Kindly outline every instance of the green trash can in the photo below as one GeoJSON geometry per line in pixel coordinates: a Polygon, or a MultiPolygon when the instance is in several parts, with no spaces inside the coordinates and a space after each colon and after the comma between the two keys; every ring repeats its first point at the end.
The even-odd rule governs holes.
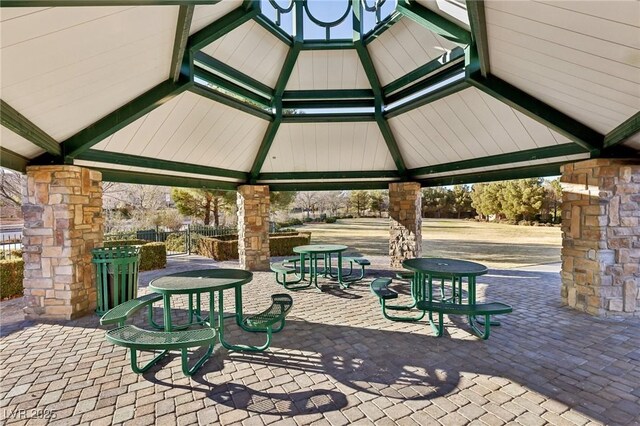
{"type": "Polygon", "coordinates": [[[97,305],[96,312],[98,315],[102,315],[110,309],[120,304],[137,297],[139,260],[140,261],[139,246],[116,246],[97,248],[92,250],[93,257],[92,261],[96,266],[97,305]]]}

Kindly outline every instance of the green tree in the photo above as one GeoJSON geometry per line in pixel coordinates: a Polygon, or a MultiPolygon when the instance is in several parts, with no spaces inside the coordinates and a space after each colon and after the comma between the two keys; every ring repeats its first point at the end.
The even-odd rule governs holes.
{"type": "Polygon", "coordinates": [[[469,187],[465,185],[455,185],[451,191],[452,205],[453,212],[457,214],[458,220],[463,213],[473,211],[472,200],[469,187]]]}
{"type": "Polygon", "coordinates": [[[270,194],[270,208],[272,212],[288,210],[291,204],[295,201],[298,192],[292,191],[271,191],[270,194]]]}
{"type": "Polygon", "coordinates": [[[220,221],[220,214],[222,210],[234,204],[236,197],[236,193],[231,191],[216,191],[200,189],[192,189],[172,188],[171,195],[173,200],[179,212],[185,215],[192,216],[202,220],[205,225],[209,225],[213,214],[214,225],[218,228],[220,221]]]}
{"type": "Polygon", "coordinates": [[[543,209],[547,217],[552,216],[552,221],[557,224],[558,220],[558,211],[561,205],[562,199],[562,190],[559,177],[555,179],[550,181],[545,181],[543,185],[545,190],[545,198],[543,204],[543,209]]]}
{"type": "Polygon", "coordinates": [[[422,190],[422,202],[423,216],[428,217],[435,217],[439,218],[448,214],[452,210],[453,198],[451,190],[441,187],[430,187],[422,190]]]}
{"type": "Polygon", "coordinates": [[[388,197],[385,191],[371,191],[370,196],[370,208],[378,213],[378,217],[382,217],[382,212],[388,208],[388,197]]]}
{"type": "Polygon", "coordinates": [[[474,184],[470,195],[472,200],[472,207],[475,208],[482,219],[488,219],[488,216],[493,215],[499,216],[503,213],[501,192],[504,185],[502,182],[493,182],[486,184],[474,184]]]}
{"type": "Polygon", "coordinates": [[[351,191],[350,200],[352,205],[356,208],[357,214],[360,217],[369,206],[370,202],[370,194],[366,191],[361,190],[351,191]]]}

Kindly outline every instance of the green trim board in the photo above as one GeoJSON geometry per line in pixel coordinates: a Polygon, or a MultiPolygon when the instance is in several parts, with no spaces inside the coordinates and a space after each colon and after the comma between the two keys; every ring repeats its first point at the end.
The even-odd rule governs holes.
{"type": "MultiPolygon", "coordinates": [[[[387,189],[390,183],[399,182],[398,180],[391,180],[389,181],[365,181],[337,182],[309,182],[287,183],[269,183],[268,185],[271,191],[326,191],[349,190],[364,190],[387,189]]],[[[259,181],[257,184],[261,184],[259,181]]]]}
{"type": "Polygon", "coordinates": [[[556,145],[502,154],[447,163],[411,169],[409,171],[410,176],[417,176],[462,170],[483,167],[500,165],[528,161],[572,155],[589,153],[585,149],[576,144],[570,143],[566,144],[556,145]]]}
{"type": "Polygon", "coordinates": [[[370,31],[362,36],[362,38],[364,45],[367,45],[374,41],[378,38],[387,30],[402,18],[402,14],[396,11],[394,12],[377,25],[370,31]]]}
{"type": "Polygon", "coordinates": [[[445,69],[461,61],[465,56],[465,52],[463,48],[456,47],[450,51],[432,60],[399,78],[384,86],[382,89],[385,98],[389,97],[392,93],[421,79],[434,72],[445,69]]]}
{"type": "Polygon", "coordinates": [[[485,78],[478,71],[467,78],[468,83],[501,101],[531,118],[547,126],[573,141],[597,156],[603,148],[604,136],[587,126],[567,115],[493,75],[489,75],[485,78]]]}
{"type": "Polygon", "coordinates": [[[345,123],[346,122],[371,122],[376,121],[376,116],[372,113],[368,114],[356,113],[348,114],[343,113],[339,114],[305,114],[283,115],[282,120],[283,123],[316,123],[339,122],[345,123]]]}
{"type": "Polygon", "coordinates": [[[287,33],[279,27],[275,25],[262,14],[259,14],[254,17],[255,21],[265,29],[281,41],[290,47],[293,43],[293,37],[287,33]]]}
{"type": "Polygon", "coordinates": [[[262,173],[258,175],[258,180],[262,181],[277,180],[297,180],[328,179],[343,179],[386,178],[399,178],[400,176],[396,170],[365,170],[361,171],[323,171],[301,172],[280,172],[262,173]]]}
{"type": "Polygon", "coordinates": [[[170,171],[208,175],[216,177],[221,177],[238,179],[244,181],[249,177],[248,173],[215,167],[164,160],[148,157],[96,150],[89,150],[82,153],[75,158],[81,160],[130,166],[150,168],[170,171]]]}
{"type": "Polygon", "coordinates": [[[274,121],[270,123],[266,131],[251,168],[249,176],[250,182],[253,183],[258,176],[270,149],[282,121],[281,108],[280,108],[274,121]]]}
{"type": "MultiPolygon", "coordinates": [[[[409,101],[390,109],[387,103],[387,108],[384,113],[385,118],[392,118],[401,114],[420,107],[429,103],[436,101],[452,94],[470,87],[469,83],[462,77],[454,81],[435,90],[420,95],[409,101]]],[[[395,96],[391,97],[396,100],[401,100],[421,90],[437,84],[441,83],[463,71],[455,69],[450,73],[445,73],[422,81],[413,86],[398,93],[403,93],[407,91],[403,96],[395,96]]]]}
{"type": "Polygon", "coordinates": [[[62,150],[59,143],[52,137],[21,114],[7,103],[0,99],[0,122],[2,126],[17,134],[52,155],[57,156],[62,155],[62,150]]]}
{"type": "Polygon", "coordinates": [[[301,43],[296,42],[289,50],[286,57],[282,68],[279,75],[278,79],[274,88],[274,96],[281,97],[285,90],[285,88],[293,71],[301,49],[301,43]]]}
{"type": "MultiPolygon", "coordinates": [[[[283,100],[283,109],[302,109],[325,108],[374,108],[374,99],[325,99],[321,100],[283,100]]],[[[338,111],[337,110],[336,115],[344,114],[338,111]]]]}
{"type": "Polygon", "coordinates": [[[143,116],[186,90],[191,86],[191,82],[181,80],[176,83],[172,79],[168,79],[109,114],[88,127],[75,134],[62,143],[63,152],[65,156],[72,159],[82,152],[87,150],[107,137],[143,116]]]}
{"type": "Polygon", "coordinates": [[[638,112],[605,135],[604,142],[604,148],[609,149],[623,142],[628,138],[639,132],[640,132],[640,112],[638,112]]]}
{"type": "Polygon", "coordinates": [[[199,62],[213,69],[222,76],[235,84],[240,84],[253,91],[257,94],[262,96],[267,100],[271,100],[274,93],[273,89],[267,85],[241,72],[219,60],[212,57],[201,51],[198,51],[193,55],[194,61],[199,62]]]}
{"type": "Polygon", "coordinates": [[[472,40],[472,44],[475,48],[478,61],[479,68],[482,76],[485,77],[490,73],[490,57],[489,53],[487,32],[485,11],[484,0],[475,0],[466,3],[470,24],[472,40]]]}
{"type": "Polygon", "coordinates": [[[244,7],[240,7],[233,10],[227,14],[189,37],[187,46],[190,51],[195,53],[196,51],[201,49],[248,21],[254,18],[259,12],[259,8],[255,7],[249,7],[248,9],[244,7]]]}
{"type": "Polygon", "coordinates": [[[294,100],[315,100],[328,99],[332,100],[351,99],[369,99],[373,101],[374,97],[373,91],[370,89],[330,89],[326,90],[289,90],[283,92],[283,101],[294,100]]]}
{"type": "Polygon", "coordinates": [[[174,41],[174,45],[170,70],[170,75],[175,83],[179,80],[182,69],[185,52],[195,6],[193,5],[180,5],[176,28],[176,33],[174,41]]]}
{"type": "Polygon", "coordinates": [[[198,84],[194,84],[188,89],[192,92],[210,99],[230,107],[244,112],[265,120],[268,121],[273,121],[273,116],[265,111],[248,103],[245,103],[219,92],[198,84]]]}
{"type": "Polygon", "coordinates": [[[398,12],[436,34],[460,45],[467,45],[471,43],[471,35],[469,31],[452,22],[423,6],[414,2],[410,2],[407,0],[398,0],[397,9],[398,12]]]}
{"type": "Polygon", "coordinates": [[[255,104],[254,106],[267,110],[270,109],[268,104],[270,100],[258,95],[254,92],[212,73],[205,69],[197,67],[194,70],[194,76],[220,88],[226,91],[234,93],[232,97],[237,99],[238,101],[250,104],[255,104]]]}
{"type": "Polygon", "coordinates": [[[24,173],[29,162],[28,159],[12,151],[0,146],[0,166],[6,168],[14,170],[20,172],[24,173]]]}
{"type": "Polygon", "coordinates": [[[342,50],[353,49],[355,48],[354,43],[350,40],[334,40],[324,41],[320,40],[316,41],[310,40],[305,40],[302,44],[302,50],[342,50]]]}
{"type": "Polygon", "coordinates": [[[416,179],[415,181],[420,183],[424,187],[444,186],[462,184],[489,182],[496,181],[537,177],[555,176],[560,175],[560,167],[568,162],[559,162],[548,164],[522,167],[492,171],[478,172],[439,177],[424,179],[416,179]]]}
{"type": "Polygon", "coordinates": [[[216,4],[222,0],[3,0],[1,4],[1,8],[8,7],[72,7],[95,6],[161,6],[184,5],[207,5],[216,4]]]}
{"type": "Polygon", "coordinates": [[[238,183],[222,181],[168,175],[134,172],[102,168],[88,167],[102,173],[102,180],[106,182],[118,182],[139,184],[168,186],[190,188],[214,189],[221,190],[236,190],[238,183]]]}

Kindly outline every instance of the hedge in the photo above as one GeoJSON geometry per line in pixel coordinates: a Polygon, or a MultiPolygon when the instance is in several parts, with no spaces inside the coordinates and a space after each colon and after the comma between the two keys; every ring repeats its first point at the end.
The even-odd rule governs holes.
{"type": "Polygon", "coordinates": [[[143,240],[130,239],[132,240],[123,240],[105,241],[103,246],[108,247],[127,245],[140,245],[140,258],[139,271],[147,271],[157,269],[161,269],[166,267],[166,247],[165,243],[159,242],[153,242],[149,243],[143,240]]]}
{"type": "MultiPolygon", "coordinates": [[[[238,235],[227,235],[213,238],[208,238],[204,237],[199,240],[196,248],[197,254],[220,261],[238,259],[238,235]]],[[[269,242],[270,252],[271,256],[284,256],[294,254],[293,248],[300,245],[310,244],[311,232],[285,232],[285,233],[270,234],[269,242]]]]}
{"type": "Polygon", "coordinates": [[[17,296],[21,296],[23,293],[24,263],[23,259],[16,258],[14,259],[0,260],[0,298],[7,298],[17,296]]]}

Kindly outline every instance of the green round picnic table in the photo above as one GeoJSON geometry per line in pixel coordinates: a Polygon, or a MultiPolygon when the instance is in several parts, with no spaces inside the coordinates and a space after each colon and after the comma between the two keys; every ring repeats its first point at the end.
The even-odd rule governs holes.
{"type": "Polygon", "coordinates": [[[300,254],[300,262],[301,266],[300,270],[302,279],[304,279],[306,258],[308,254],[310,264],[309,268],[310,280],[318,290],[322,290],[318,285],[318,275],[322,275],[326,276],[331,273],[331,254],[336,253],[338,257],[337,272],[337,277],[339,285],[345,288],[349,286],[343,282],[342,275],[342,252],[346,251],[348,247],[344,245],[315,244],[299,246],[293,248],[294,253],[300,254]],[[322,255],[325,261],[324,267],[322,271],[318,270],[318,255],[322,255]]]}

